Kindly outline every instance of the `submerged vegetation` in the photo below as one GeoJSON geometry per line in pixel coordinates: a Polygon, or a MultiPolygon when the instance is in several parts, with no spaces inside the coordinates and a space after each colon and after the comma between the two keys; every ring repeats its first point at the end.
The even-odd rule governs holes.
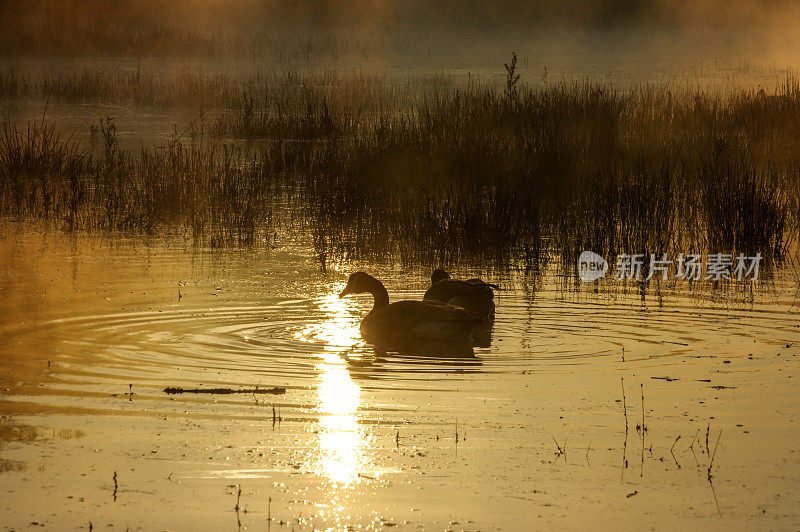
{"type": "Polygon", "coordinates": [[[595,83],[562,83],[535,87],[520,83],[515,56],[507,66],[504,86],[438,76],[398,80],[367,74],[256,75],[237,84],[224,77],[139,77],[114,81],[118,73],[45,77],[36,82],[6,71],[0,78],[0,90],[6,98],[35,97],[78,99],[89,94],[144,105],[179,105],[187,100],[212,107],[166,144],[129,152],[120,148],[113,119],[106,119],[87,146],[58,135],[45,121],[22,128],[7,120],[0,135],[0,208],[5,216],[46,219],[73,229],[110,229],[146,233],[179,232],[205,246],[256,245],[271,242],[280,229],[301,230],[310,237],[321,259],[397,258],[407,263],[433,264],[475,259],[494,265],[539,269],[555,256],[568,270],[581,250],[591,249],[601,254],[703,252],[760,253],[769,260],[782,258],[797,242],[800,188],[800,86],[792,80],[770,92],[739,89],[720,94],[647,85],[621,90],[595,83]]]}

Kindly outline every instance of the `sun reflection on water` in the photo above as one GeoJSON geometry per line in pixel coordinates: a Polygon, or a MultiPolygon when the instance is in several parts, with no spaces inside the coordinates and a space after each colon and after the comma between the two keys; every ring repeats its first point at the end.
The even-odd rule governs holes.
{"type": "Polygon", "coordinates": [[[361,403],[360,388],[353,380],[341,355],[361,344],[358,318],[353,312],[352,302],[342,299],[334,292],[318,300],[319,309],[325,313],[323,321],[308,327],[302,333],[302,340],[322,343],[319,355],[320,359],[316,365],[318,373],[317,384],[319,423],[319,435],[318,472],[337,484],[346,485],[359,481],[359,475],[368,465],[365,453],[366,437],[358,422],[358,411],[361,403]]]}

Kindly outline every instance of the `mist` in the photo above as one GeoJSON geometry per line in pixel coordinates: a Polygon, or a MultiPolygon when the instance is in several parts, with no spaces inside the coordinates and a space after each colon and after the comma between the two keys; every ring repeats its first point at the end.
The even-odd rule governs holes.
{"type": "MultiPolygon", "coordinates": [[[[734,47],[742,45],[790,49],[796,42],[794,35],[800,7],[792,1],[718,0],[582,0],[544,1],[499,0],[494,2],[414,0],[333,1],[329,0],[179,0],[172,2],[153,0],[124,0],[119,2],[34,0],[30,2],[3,2],[0,6],[0,51],[7,53],[74,53],[104,51],[110,55],[125,53],[146,55],[152,51],[170,53],[166,42],[171,33],[182,35],[190,46],[192,35],[199,32],[215,32],[217,41],[230,40],[261,32],[359,34],[409,34],[417,37],[442,37],[440,47],[460,39],[482,48],[491,37],[501,40],[531,38],[543,32],[631,32],[645,36],[653,32],[670,32],[678,42],[683,35],[701,32],[734,47]],[[471,38],[477,34],[483,39],[479,44],[471,38]]],[[[549,43],[556,48],[561,44],[556,40],[549,43]]],[[[199,47],[193,53],[204,53],[199,47]]]]}

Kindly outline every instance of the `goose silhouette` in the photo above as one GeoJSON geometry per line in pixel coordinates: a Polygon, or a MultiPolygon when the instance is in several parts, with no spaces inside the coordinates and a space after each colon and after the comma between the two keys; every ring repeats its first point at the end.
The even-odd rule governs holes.
{"type": "Polygon", "coordinates": [[[485,319],[492,317],[495,310],[493,289],[498,289],[499,287],[476,278],[465,280],[452,279],[446,271],[441,269],[435,269],[431,276],[431,285],[423,297],[423,301],[436,301],[464,308],[485,319]]]}
{"type": "Polygon", "coordinates": [[[414,348],[415,351],[422,345],[437,344],[437,354],[442,354],[442,346],[452,345],[461,355],[467,345],[471,352],[470,333],[483,322],[482,318],[469,310],[437,301],[418,301],[406,300],[390,303],[387,290],[379,280],[364,272],[354,272],[350,277],[340,297],[355,294],[370,293],[373,297],[373,307],[361,322],[360,329],[363,337],[368,342],[379,346],[402,350],[414,348]]]}

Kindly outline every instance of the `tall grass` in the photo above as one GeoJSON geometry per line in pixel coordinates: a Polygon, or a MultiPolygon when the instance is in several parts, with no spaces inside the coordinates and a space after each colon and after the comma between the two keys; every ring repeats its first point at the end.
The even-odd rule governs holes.
{"type": "MultiPolygon", "coordinates": [[[[0,195],[3,215],[43,217],[73,227],[129,230],[149,233],[180,230],[196,241],[214,245],[256,245],[268,241],[281,226],[308,235],[321,259],[396,259],[409,264],[435,264],[465,261],[538,270],[555,257],[566,271],[573,271],[576,256],[587,248],[612,258],[620,252],[654,254],[686,252],[761,253],[769,260],[781,259],[798,238],[800,88],[792,81],[770,92],[738,90],[723,95],[646,85],[623,91],[594,83],[560,84],[538,89],[520,84],[514,60],[507,65],[506,86],[434,77],[423,83],[417,78],[399,89],[395,80],[351,75],[286,75],[271,93],[248,88],[237,94],[237,106],[183,139],[175,138],[165,146],[132,153],[119,149],[113,121],[102,124],[102,148],[89,151],[57,136],[50,127],[32,126],[25,132],[7,123],[0,138],[0,195]]],[[[227,91],[217,101],[233,98],[227,91]]]]}
{"type": "Polygon", "coordinates": [[[330,69],[313,69],[301,74],[294,71],[257,70],[245,73],[185,69],[174,71],[144,67],[138,62],[128,67],[88,67],[65,71],[36,73],[12,68],[0,71],[0,99],[15,101],[23,100],[59,104],[100,104],[145,107],[208,109],[238,111],[219,124],[218,133],[222,135],[243,136],[262,136],[270,130],[268,123],[289,115],[306,115],[309,106],[319,107],[324,99],[338,119],[352,121],[365,113],[386,113],[406,109],[431,89],[442,90],[456,85],[454,76],[443,74],[433,75],[393,74],[378,70],[373,71],[341,72],[330,69]]]}
{"type": "Polygon", "coordinates": [[[37,217],[65,224],[68,229],[112,230],[149,234],[177,229],[196,242],[214,246],[251,245],[264,238],[271,221],[275,183],[267,165],[245,162],[238,148],[212,146],[175,139],[162,148],[142,149],[137,155],[120,150],[114,120],[106,119],[100,126],[102,145],[98,153],[79,150],[73,142],[59,138],[51,126],[32,125],[24,132],[7,123],[0,134],[0,195],[3,215],[21,218],[37,217]]]}

